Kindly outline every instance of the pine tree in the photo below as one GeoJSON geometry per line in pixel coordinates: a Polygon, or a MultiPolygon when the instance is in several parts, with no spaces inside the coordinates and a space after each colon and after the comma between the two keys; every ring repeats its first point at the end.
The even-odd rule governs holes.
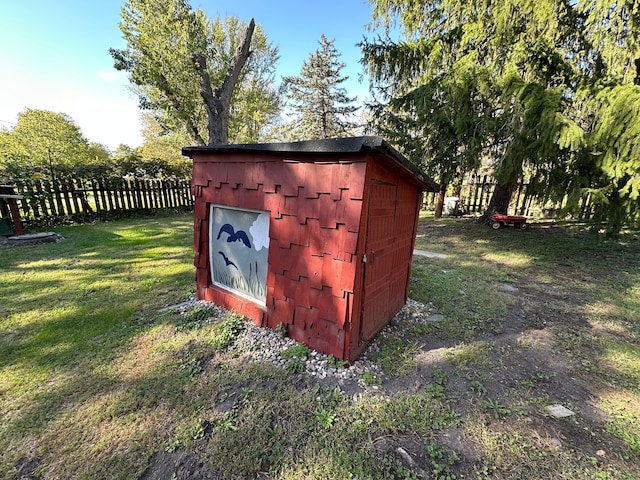
{"type": "Polygon", "coordinates": [[[294,140],[309,139],[322,139],[350,135],[356,126],[351,117],[358,107],[351,105],[357,99],[348,97],[346,90],[340,85],[349,78],[341,75],[341,71],[346,65],[339,61],[340,53],[334,48],[334,40],[327,40],[323,33],[319,41],[320,46],[303,64],[300,75],[295,77],[291,76],[283,78],[289,106],[294,118],[288,125],[291,132],[290,139],[294,140]]]}
{"type": "MultiPolygon", "coordinates": [[[[464,173],[477,168],[482,158],[490,158],[497,184],[490,208],[505,214],[512,193],[525,173],[558,170],[569,171],[572,167],[572,152],[557,139],[582,133],[564,113],[571,93],[570,86],[575,80],[575,67],[563,52],[575,34],[575,26],[568,21],[570,5],[558,0],[507,0],[500,2],[451,0],[433,1],[411,0],[374,1],[374,20],[388,26],[399,20],[404,35],[400,43],[389,40],[361,44],[370,76],[388,98],[387,109],[398,117],[406,116],[419,126],[417,139],[423,146],[427,167],[445,185],[464,173]]],[[[401,136],[407,130],[400,125],[401,136]]]]}
{"type": "Polygon", "coordinates": [[[584,22],[584,35],[585,53],[583,57],[585,76],[578,89],[577,96],[580,100],[579,114],[588,133],[588,153],[594,167],[586,193],[590,196],[595,210],[596,227],[605,226],[608,234],[615,234],[626,224],[637,224],[640,213],[638,200],[640,196],[640,95],[640,6],[636,0],[615,1],[611,0],[581,0],[575,5],[584,22]]]}
{"type": "Polygon", "coordinates": [[[543,200],[558,200],[569,194],[569,207],[577,208],[586,195],[596,199],[597,219],[604,221],[610,234],[619,230],[624,222],[633,223],[640,194],[640,145],[637,140],[640,129],[640,11],[637,0],[515,0],[470,2],[461,0],[373,0],[375,24],[388,27],[400,26],[401,41],[395,42],[387,38],[361,44],[369,74],[381,96],[377,111],[386,135],[395,136],[405,154],[426,166],[444,185],[479,165],[480,158],[490,159],[496,186],[486,217],[494,211],[505,214],[513,191],[520,181],[528,182],[528,192],[543,200]]]}

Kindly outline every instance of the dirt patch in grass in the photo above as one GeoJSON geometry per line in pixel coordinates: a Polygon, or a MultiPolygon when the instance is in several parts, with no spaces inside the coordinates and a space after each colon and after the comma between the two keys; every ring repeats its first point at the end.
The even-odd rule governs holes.
{"type": "MultiPolygon", "coordinates": [[[[369,397],[393,403],[409,396],[429,398],[447,405],[456,416],[430,432],[418,432],[410,425],[388,430],[369,427],[370,441],[361,447],[374,462],[379,478],[522,478],[640,478],[640,459],[633,443],[639,438],[634,414],[615,396],[603,407],[604,392],[616,389],[625,378],[620,369],[603,374],[616,360],[606,361],[604,354],[613,341],[627,345],[637,340],[636,324],[625,325],[609,315],[607,325],[593,315],[591,305],[603,300],[610,279],[630,279],[618,269],[638,271],[638,265],[573,257],[579,252],[546,251],[535,244],[551,236],[571,245],[571,230],[532,228],[529,232],[485,230],[468,220],[458,220],[455,224],[437,223],[422,227],[419,244],[446,250],[447,258],[415,260],[411,294],[425,295],[420,286],[435,274],[442,274],[440,291],[428,290],[434,301],[411,301],[378,337],[367,355],[384,368],[388,378],[374,389],[364,391],[361,384],[328,378],[319,380],[301,372],[288,375],[298,392],[341,390],[345,396],[341,408],[355,408],[369,397]],[[558,419],[547,408],[559,404],[571,411],[572,415],[558,419]],[[461,323],[449,322],[447,308],[455,315],[469,315],[461,323]],[[482,259],[469,268],[473,255],[482,259]],[[461,246],[471,245],[470,251],[459,252],[461,246]],[[455,296],[445,289],[456,288],[455,296]],[[495,236],[506,233],[506,240],[495,236]],[[475,297],[465,298],[471,291],[475,297]]],[[[162,478],[161,465],[175,473],[177,478],[219,478],[214,466],[207,471],[201,462],[211,451],[206,437],[191,452],[156,453],[143,478],[162,478]]],[[[243,390],[261,388],[245,380],[222,391],[216,399],[217,410],[228,413],[235,410],[243,390]]],[[[308,466],[292,476],[281,470],[260,474],[258,478],[297,478],[303,470],[310,479],[324,476],[308,466]]],[[[332,421],[340,422],[339,408],[335,405],[317,410],[332,421]]],[[[273,416],[283,422],[281,443],[286,449],[289,423],[274,411],[273,416]]],[[[282,389],[281,381],[269,380],[269,389],[282,389]]],[[[635,385],[636,376],[627,373],[627,385],[635,385]]],[[[596,248],[585,239],[583,247],[587,250],[596,248]]],[[[633,399],[634,387],[626,387],[633,399]]]]}
{"type": "MultiPolygon", "coordinates": [[[[442,369],[450,379],[446,385],[446,393],[465,428],[457,427],[438,436],[448,447],[458,451],[463,459],[454,469],[460,476],[474,476],[485,470],[498,478],[543,478],[546,472],[556,478],[573,475],[585,479],[585,471],[599,478],[638,478],[640,473],[638,453],[623,435],[612,435],[612,415],[599,405],[604,392],[619,389],[622,383],[631,394],[637,394],[637,369],[624,384],[624,367],[608,371],[604,352],[619,338],[627,347],[637,342],[638,310],[627,310],[624,318],[608,316],[615,328],[605,329],[589,307],[607,297],[613,285],[622,278],[633,289],[633,278],[638,278],[638,240],[628,237],[627,249],[613,242],[607,245],[586,233],[557,228],[533,228],[528,232],[486,232],[468,220],[451,223],[436,223],[422,229],[424,242],[444,245],[450,252],[474,239],[493,250],[503,248],[505,259],[511,250],[531,260],[522,268],[501,267],[509,282],[496,285],[496,294],[508,293],[506,317],[497,319],[494,327],[474,337],[472,341],[489,347],[482,351],[470,351],[465,361],[456,361],[461,345],[471,345],[453,337],[445,345],[430,334],[413,340],[426,346],[412,372],[385,385],[391,394],[425,384],[435,369],[442,369]],[[563,245],[583,244],[585,252],[553,250],[545,240],[551,234],[563,245]],[[563,405],[575,414],[566,418],[556,418],[545,408],[553,404],[563,405]],[[490,448],[490,438],[506,440],[507,444],[496,444],[505,452],[511,452],[511,457],[500,456],[490,448]],[[462,231],[469,235],[462,243],[456,240],[462,231]]],[[[626,361],[638,364],[639,356],[623,348],[626,361]]],[[[618,297],[605,300],[613,311],[622,299],[618,297]]],[[[461,261],[474,252],[460,253],[461,261]]]]}
{"type": "Polygon", "coordinates": [[[41,459],[37,458],[21,457],[14,466],[21,480],[33,480],[37,479],[36,472],[41,463],[41,459]]]}
{"type": "Polygon", "coordinates": [[[169,452],[163,451],[155,454],[151,458],[149,466],[145,473],[140,478],[140,480],[176,480],[180,479],[203,480],[220,480],[224,478],[221,474],[213,472],[210,466],[195,454],[183,451],[169,452]]]}

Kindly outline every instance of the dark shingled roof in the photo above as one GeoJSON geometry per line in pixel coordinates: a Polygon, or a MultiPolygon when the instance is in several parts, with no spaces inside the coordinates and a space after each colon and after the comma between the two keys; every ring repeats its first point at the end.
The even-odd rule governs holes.
{"type": "Polygon", "coordinates": [[[439,190],[438,184],[405,157],[381,137],[377,136],[363,136],[359,137],[353,137],[326,139],[281,143],[226,144],[218,145],[183,147],[182,154],[191,158],[194,153],[221,152],[258,152],[312,154],[340,154],[359,153],[368,151],[387,154],[393,158],[399,166],[412,175],[426,190],[435,191],[439,190]]]}

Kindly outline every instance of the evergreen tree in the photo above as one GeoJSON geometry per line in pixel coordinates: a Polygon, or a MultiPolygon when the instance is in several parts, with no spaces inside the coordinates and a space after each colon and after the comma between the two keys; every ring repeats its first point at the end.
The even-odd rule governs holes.
{"type": "Polygon", "coordinates": [[[640,11],[636,0],[517,0],[467,2],[460,0],[374,0],[374,21],[388,29],[399,24],[402,36],[398,43],[387,38],[361,44],[364,58],[376,90],[381,94],[377,110],[382,129],[396,139],[411,159],[422,162],[445,185],[457,176],[477,168],[481,158],[489,159],[497,184],[487,212],[505,213],[518,182],[527,181],[529,192],[541,199],[558,200],[569,194],[569,209],[575,209],[586,195],[596,202],[596,219],[606,223],[611,234],[633,220],[640,191],[640,85],[640,11]]]}
{"type": "Polygon", "coordinates": [[[304,63],[301,70],[300,76],[283,78],[287,98],[295,119],[288,125],[293,135],[288,139],[322,139],[350,135],[356,126],[352,119],[352,115],[358,108],[352,105],[356,98],[349,98],[345,89],[340,85],[349,78],[341,75],[341,71],[346,65],[338,60],[340,55],[334,46],[334,40],[327,40],[323,33],[319,41],[320,46],[304,63]]]}
{"type": "Polygon", "coordinates": [[[592,176],[586,192],[595,204],[596,221],[605,225],[609,234],[617,232],[625,223],[632,224],[639,219],[638,199],[640,195],[640,83],[640,7],[635,0],[614,1],[610,0],[582,0],[575,5],[583,24],[584,50],[581,58],[585,76],[577,91],[580,107],[577,112],[588,135],[587,140],[588,155],[592,162],[592,176]]]}
{"type": "Polygon", "coordinates": [[[419,0],[375,1],[374,17],[376,21],[389,27],[398,19],[402,26],[403,40],[395,43],[389,39],[373,43],[363,42],[362,47],[371,78],[389,99],[387,109],[397,116],[407,116],[418,125],[418,142],[425,146],[417,151],[427,153],[426,163],[445,185],[464,172],[478,168],[481,157],[491,158],[497,185],[489,209],[505,213],[512,193],[525,173],[554,170],[571,171],[573,159],[570,147],[579,144],[582,131],[564,114],[571,92],[570,87],[576,79],[576,69],[563,51],[576,35],[574,25],[567,19],[571,14],[568,2],[545,0],[467,2],[462,0],[424,1],[419,0]]]}

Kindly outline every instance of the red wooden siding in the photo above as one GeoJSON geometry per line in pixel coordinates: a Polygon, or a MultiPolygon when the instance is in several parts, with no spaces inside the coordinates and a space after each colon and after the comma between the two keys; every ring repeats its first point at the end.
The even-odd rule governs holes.
{"type": "Polygon", "coordinates": [[[197,296],[232,309],[253,320],[256,324],[273,328],[280,324],[286,327],[289,336],[321,352],[353,362],[374,336],[406,302],[421,189],[435,185],[412,176],[394,151],[383,153],[365,150],[321,153],[281,151],[265,151],[263,145],[255,149],[226,146],[193,150],[194,236],[197,296]],[[209,253],[209,217],[211,204],[270,212],[268,267],[266,282],[266,303],[262,305],[213,285],[210,276],[209,253]],[[367,264],[361,262],[366,252],[367,264]]]}
{"type": "Polygon", "coordinates": [[[350,358],[356,358],[371,340],[403,306],[408,296],[411,264],[421,196],[421,190],[407,180],[397,176],[388,169],[384,168],[373,159],[369,165],[366,181],[368,186],[365,190],[362,243],[361,250],[366,254],[367,260],[359,280],[362,287],[355,300],[360,310],[354,313],[354,330],[351,339],[350,358]]]}
{"type": "Polygon", "coordinates": [[[344,159],[328,164],[325,158],[322,163],[264,158],[257,160],[251,155],[234,155],[232,159],[221,155],[194,158],[193,187],[196,200],[194,226],[195,265],[198,271],[198,296],[228,307],[233,304],[235,310],[262,326],[274,328],[281,322],[286,327],[290,336],[318,350],[344,358],[344,342],[336,341],[344,336],[345,324],[349,322],[357,261],[356,248],[362,207],[366,162],[344,159]],[[270,239],[267,282],[267,304],[265,308],[243,298],[237,298],[231,293],[212,285],[209,276],[209,207],[215,204],[270,211],[270,239]]]}

